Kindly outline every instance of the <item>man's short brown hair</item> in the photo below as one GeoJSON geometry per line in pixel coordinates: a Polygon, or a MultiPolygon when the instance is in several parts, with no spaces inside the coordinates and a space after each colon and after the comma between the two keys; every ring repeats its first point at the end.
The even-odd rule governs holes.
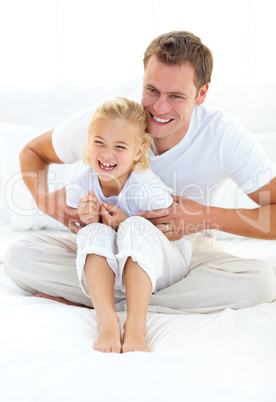
{"type": "Polygon", "coordinates": [[[144,68],[146,69],[147,64],[151,56],[155,56],[157,60],[165,64],[172,65],[179,65],[185,63],[189,63],[195,68],[195,84],[198,93],[200,88],[211,81],[211,77],[213,66],[213,58],[212,53],[209,48],[202,43],[200,38],[189,32],[185,31],[171,31],[171,32],[160,35],[151,42],[144,53],[144,68]]]}

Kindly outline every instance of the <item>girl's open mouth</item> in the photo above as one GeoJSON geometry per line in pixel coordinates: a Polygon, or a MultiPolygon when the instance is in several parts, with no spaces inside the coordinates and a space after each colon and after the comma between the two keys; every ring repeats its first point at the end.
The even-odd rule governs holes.
{"type": "Polygon", "coordinates": [[[98,161],[98,164],[101,170],[108,171],[110,171],[114,169],[117,165],[118,164],[114,164],[109,162],[98,161]]]}

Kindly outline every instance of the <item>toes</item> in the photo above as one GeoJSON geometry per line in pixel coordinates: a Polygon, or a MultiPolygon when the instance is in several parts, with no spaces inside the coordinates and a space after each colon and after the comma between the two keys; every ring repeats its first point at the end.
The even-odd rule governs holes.
{"type": "Polygon", "coordinates": [[[137,351],[146,352],[151,352],[146,344],[147,343],[141,342],[142,343],[138,342],[140,343],[135,343],[123,344],[122,347],[122,352],[124,353],[137,351]]]}
{"type": "Polygon", "coordinates": [[[121,353],[121,345],[107,345],[109,346],[103,345],[99,345],[95,344],[93,347],[94,350],[99,351],[103,353],[121,353]]]}

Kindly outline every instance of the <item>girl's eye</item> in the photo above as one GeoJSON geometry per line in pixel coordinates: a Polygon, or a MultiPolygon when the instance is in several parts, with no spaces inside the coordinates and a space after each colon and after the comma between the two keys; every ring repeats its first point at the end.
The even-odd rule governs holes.
{"type": "Polygon", "coordinates": [[[116,146],[116,148],[122,150],[127,149],[123,146],[116,146]]]}
{"type": "Polygon", "coordinates": [[[93,142],[97,145],[103,145],[103,142],[96,140],[93,142]]]}

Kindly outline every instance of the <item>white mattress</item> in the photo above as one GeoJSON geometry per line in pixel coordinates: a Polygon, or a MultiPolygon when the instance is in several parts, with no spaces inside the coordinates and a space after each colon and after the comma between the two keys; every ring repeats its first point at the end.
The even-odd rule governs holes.
{"type": "MultiPolygon", "coordinates": [[[[97,336],[95,311],[89,309],[64,305],[50,300],[36,298],[26,294],[9,281],[0,264],[0,399],[4,402],[42,402],[121,401],[143,401],[232,402],[276,402],[276,302],[236,311],[228,309],[220,313],[183,315],[148,313],[148,332],[147,341],[152,353],[103,354],[93,350],[92,346],[97,336]]],[[[261,258],[276,264],[275,241],[265,241],[237,238],[221,240],[226,251],[250,258],[261,258]]],[[[14,236],[21,235],[6,228],[0,228],[0,257],[4,253],[7,246],[14,236]]],[[[119,313],[121,327],[124,323],[125,312],[119,313]]]]}

